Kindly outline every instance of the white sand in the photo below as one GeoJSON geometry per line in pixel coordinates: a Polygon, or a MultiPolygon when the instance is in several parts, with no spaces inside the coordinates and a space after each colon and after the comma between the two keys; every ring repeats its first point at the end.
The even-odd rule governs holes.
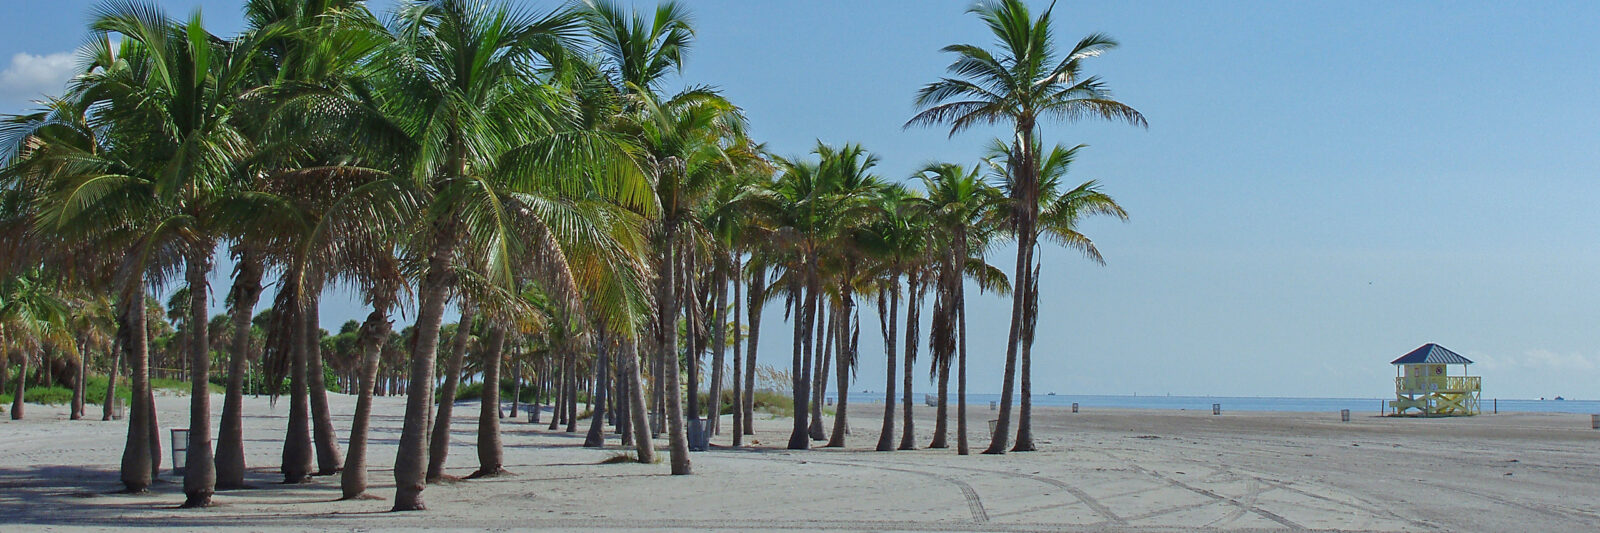
{"type": "MultiPolygon", "coordinates": [[[[1072,414],[1060,409],[1040,409],[1036,417],[1039,452],[962,457],[947,449],[874,453],[882,405],[853,405],[850,448],[796,452],[779,449],[787,440],[789,420],[761,420],[754,448],[694,453],[695,476],[669,476],[667,465],[596,464],[620,450],[613,435],[606,451],[580,448],[582,437],[507,419],[504,430],[509,477],[431,485],[424,494],[427,512],[387,513],[403,399],[378,398],[372,441],[372,492],[386,500],[340,502],[337,477],[297,486],[275,485],[287,404],[247,398],[246,443],[254,490],[219,493],[212,509],[179,510],[182,483],[168,475],[147,495],[115,495],[125,423],[65,420],[65,407],[28,406],[29,420],[0,422],[0,531],[72,531],[137,526],[183,530],[346,531],[414,529],[505,530],[637,529],[728,530],[1158,531],[1314,529],[1380,531],[1600,531],[1600,431],[1590,430],[1587,414],[1506,414],[1457,419],[1386,419],[1361,414],[1343,424],[1335,413],[1304,414],[1102,410],[1072,414]]],[[[476,403],[458,404],[449,474],[464,475],[475,469],[476,403]]],[[[187,398],[158,398],[162,430],[187,421],[187,398]]],[[[993,414],[985,405],[972,409],[973,448],[980,451],[988,439],[980,434],[993,414]]],[[[347,434],[353,397],[332,397],[341,436],[347,434]]],[[[932,409],[917,405],[919,445],[931,439],[932,409]]]]}

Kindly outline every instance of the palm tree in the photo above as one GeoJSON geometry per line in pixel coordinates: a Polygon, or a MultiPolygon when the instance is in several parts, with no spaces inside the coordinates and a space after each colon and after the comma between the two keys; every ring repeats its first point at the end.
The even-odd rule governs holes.
{"type": "MultiPolygon", "coordinates": [[[[1039,216],[1035,231],[1028,239],[1036,243],[1043,237],[1061,246],[1078,251],[1097,264],[1104,265],[1105,260],[1091,239],[1077,230],[1080,220],[1093,216],[1109,216],[1126,221],[1129,215],[1114,199],[1102,191],[1097,181],[1090,180],[1070,189],[1064,189],[1063,183],[1083,145],[1067,148],[1059,145],[1052,148],[1043,159],[1040,169],[1038,186],[1039,216]]],[[[1033,450],[1029,415],[1031,408],[1031,384],[1030,379],[1031,349],[1038,316],[1032,313],[1022,329],[1022,391],[1017,442],[1018,451],[1033,450]]],[[[1017,181],[1006,173],[1012,166],[1005,162],[1013,156],[1010,147],[998,142],[991,146],[991,169],[1002,181],[1007,192],[1015,188],[1017,181]]],[[[1028,308],[1037,308],[1037,296],[1036,292],[1029,295],[1028,308]]],[[[1033,266],[1030,283],[1037,286],[1038,263],[1033,266]]],[[[1033,153],[1045,153],[1036,146],[1033,153]]]]}
{"type": "Polygon", "coordinates": [[[387,66],[376,81],[381,93],[374,102],[382,117],[369,131],[372,136],[402,136],[414,155],[396,167],[400,178],[409,181],[429,199],[412,231],[416,245],[409,247],[425,255],[419,289],[407,406],[395,469],[397,491],[393,510],[419,510],[429,455],[427,432],[440,324],[459,250],[473,245],[493,247],[507,241],[507,228],[494,226],[500,205],[492,200],[500,184],[492,170],[495,158],[524,143],[528,136],[549,133],[554,110],[546,106],[554,96],[529,77],[529,67],[567,45],[576,26],[574,17],[566,10],[535,16],[504,6],[466,0],[403,3],[391,29],[395,42],[374,59],[387,66]]]}
{"type": "Polygon", "coordinates": [[[17,421],[23,418],[29,359],[39,358],[43,363],[43,355],[47,346],[70,350],[75,349],[68,327],[69,315],[68,304],[38,271],[9,278],[0,283],[0,353],[8,354],[15,352],[20,354],[20,370],[15,380],[10,418],[17,421]]]}
{"type": "Polygon", "coordinates": [[[1114,99],[1100,77],[1083,75],[1083,62],[1116,47],[1117,43],[1108,36],[1094,33],[1080,40],[1067,54],[1057,56],[1050,22],[1051,8],[1033,18],[1023,0],[988,0],[975,5],[967,11],[979,17],[997,38],[998,50],[992,51],[976,45],[955,44],[942,49],[959,57],[946,69],[952,75],[927,85],[918,92],[915,102],[921,110],[905,125],[950,125],[950,136],[980,124],[1011,123],[1015,133],[1010,143],[1015,157],[1008,160],[1018,184],[1012,189],[1015,230],[1019,238],[1014,280],[1020,289],[1014,293],[1000,410],[991,443],[984,453],[1004,453],[1007,444],[1018,354],[1024,324],[1031,319],[1024,303],[1031,295],[1032,236],[1038,217],[1039,160],[1035,148],[1041,118],[1074,121],[1084,118],[1098,118],[1145,126],[1145,119],[1138,111],[1114,99]]]}
{"type": "MultiPolygon", "coordinates": [[[[966,374],[964,317],[965,285],[963,281],[974,268],[980,274],[996,271],[971,253],[975,249],[981,251],[987,235],[993,228],[993,213],[1003,200],[1000,193],[982,179],[977,168],[969,172],[958,165],[945,163],[927,166],[918,174],[928,197],[916,201],[919,211],[929,218],[939,235],[943,236],[937,251],[937,298],[941,303],[934,319],[934,339],[930,344],[935,364],[939,368],[940,402],[935,440],[943,440],[950,364],[955,361],[958,370],[957,421],[957,453],[968,454],[966,419],[966,374]]],[[[979,277],[980,285],[987,287],[994,278],[993,274],[979,277]]]]}

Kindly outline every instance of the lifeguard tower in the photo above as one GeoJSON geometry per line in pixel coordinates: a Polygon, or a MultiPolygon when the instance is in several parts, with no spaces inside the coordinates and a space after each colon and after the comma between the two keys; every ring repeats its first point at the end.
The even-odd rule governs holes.
{"type": "Polygon", "coordinates": [[[1397,370],[1395,400],[1388,403],[1394,415],[1448,416],[1475,415],[1479,413],[1480,377],[1466,375],[1467,367],[1472,361],[1437,344],[1428,343],[1393,361],[1397,370]],[[1449,365],[1461,365],[1461,375],[1449,375],[1449,365]]]}

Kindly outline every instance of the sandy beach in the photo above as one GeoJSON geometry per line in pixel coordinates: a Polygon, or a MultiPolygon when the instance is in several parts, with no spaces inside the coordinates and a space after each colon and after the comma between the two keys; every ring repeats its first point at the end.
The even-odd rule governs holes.
{"type": "MultiPolygon", "coordinates": [[[[473,530],[708,530],[1104,531],[1283,530],[1396,531],[1575,531],[1600,529],[1600,431],[1590,430],[1587,415],[1528,413],[1448,419],[1390,419],[1358,414],[1343,424],[1336,413],[1224,413],[1183,411],[1039,409],[1036,417],[1040,452],[961,457],[950,450],[874,452],[882,405],[852,405],[850,448],[785,451],[788,420],[762,417],[753,447],[695,453],[693,476],[669,476],[667,464],[598,464],[619,451],[614,435],[605,451],[579,447],[582,437],[518,421],[504,425],[509,477],[429,486],[426,512],[388,513],[389,501],[340,501],[336,477],[287,487],[276,472],[287,403],[247,398],[246,441],[253,490],[218,493],[214,508],[180,511],[181,483],[169,474],[147,495],[121,495],[116,473],[125,429],[123,422],[67,421],[63,407],[29,406],[28,420],[0,422],[0,524],[5,531],[80,531],[132,526],[198,530],[284,531],[446,529],[473,530]]],[[[392,496],[392,465],[403,407],[402,398],[379,398],[374,418],[372,494],[392,496]]],[[[449,474],[464,475],[472,471],[476,408],[458,408],[449,474]]],[[[158,398],[163,430],[185,419],[186,397],[158,398]]],[[[341,434],[347,432],[353,397],[331,395],[341,434]]],[[[931,439],[932,410],[918,406],[920,442],[931,439]]],[[[971,411],[975,431],[993,416],[985,405],[971,411]]]]}

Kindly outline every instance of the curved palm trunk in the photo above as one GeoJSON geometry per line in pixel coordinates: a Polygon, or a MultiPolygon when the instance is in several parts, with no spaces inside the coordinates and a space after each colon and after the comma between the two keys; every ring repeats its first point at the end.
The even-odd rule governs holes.
{"type": "Polygon", "coordinates": [[[595,381],[595,393],[594,402],[596,406],[591,413],[590,426],[587,432],[583,447],[594,448],[604,448],[604,431],[608,385],[607,381],[609,362],[609,341],[602,330],[595,345],[597,355],[594,369],[595,381]]]}
{"type": "Polygon", "coordinates": [[[898,276],[893,276],[890,281],[894,289],[888,291],[879,290],[880,329],[883,333],[886,358],[886,385],[884,399],[884,414],[876,451],[894,451],[894,425],[896,405],[895,399],[896,385],[896,366],[897,356],[896,349],[898,318],[899,288],[898,276]],[[882,300],[884,299],[884,292],[888,292],[889,300],[887,322],[884,321],[882,300]]]}
{"type": "Polygon", "coordinates": [[[1031,353],[1038,312],[1038,281],[1040,266],[1036,264],[1029,279],[1029,285],[1025,306],[1026,318],[1021,336],[1021,392],[1017,441],[1011,451],[1032,451],[1037,450],[1031,435],[1031,353]]]}
{"type": "Polygon", "coordinates": [[[903,424],[899,450],[916,450],[913,414],[913,369],[918,346],[919,313],[922,294],[920,274],[908,275],[908,300],[905,343],[905,357],[903,373],[903,424]]]}
{"type": "Polygon", "coordinates": [[[476,312],[474,304],[464,298],[460,305],[460,317],[447,361],[431,432],[430,452],[426,478],[426,483],[436,483],[443,479],[443,470],[449,450],[450,426],[456,394],[460,381],[461,371],[473,320],[476,312]]]}
{"type": "Polygon", "coordinates": [[[342,456],[327,399],[324,367],[321,349],[320,306],[321,284],[320,275],[316,282],[308,287],[303,315],[307,323],[304,341],[306,345],[307,379],[317,466],[316,475],[331,475],[342,468],[342,456]]]}
{"type": "Polygon", "coordinates": [[[247,251],[240,257],[230,295],[232,303],[231,316],[234,332],[229,363],[229,374],[222,413],[216,458],[217,490],[245,489],[244,476],[246,467],[242,435],[242,407],[243,385],[250,339],[252,313],[262,291],[261,283],[263,272],[261,261],[256,253],[247,251]]]}
{"type": "Polygon", "coordinates": [[[121,462],[121,480],[127,492],[145,492],[152,483],[154,469],[151,446],[151,421],[153,409],[149,402],[149,357],[144,306],[144,293],[141,285],[132,290],[123,304],[125,308],[118,320],[119,330],[118,335],[131,367],[130,374],[131,399],[128,420],[128,434],[121,462]]]}
{"type": "Polygon", "coordinates": [[[748,300],[749,331],[747,341],[747,359],[744,378],[746,394],[743,405],[745,424],[744,431],[745,435],[754,435],[754,401],[757,352],[762,311],[764,307],[761,303],[766,291],[766,269],[760,266],[752,277],[748,300]]]}
{"type": "Polygon", "coordinates": [[[358,385],[358,397],[350,434],[349,446],[341,477],[342,499],[349,500],[361,497],[365,492],[368,484],[367,465],[367,449],[374,390],[383,343],[387,340],[392,326],[388,319],[388,301],[374,303],[374,309],[369,315],[361,329],[362,360],[358,385]]]}
{"type": "Polygon", "coordinates": [[[648,414],[643,384],[639,370],[639,358],[635,339],[625,339],[621,373],[629,389],[628,400],[631,404],[628,413],[631,418],[630,429],[632,433],[632,439],[638,461],[647,464],[655,462],[655,454],[649,429],[648,414]]]}
{"type": "Polygon", "coordinates": [[[186,276],[190,292],[190,328],[189,343],[191,363],[191,387],[189,440],[185,468],[184,489],[186,500],[182,507],[189,508],[210,506],[216,483],[216,476],[212,445],[210,414],[209,371],[210,364],[208,322],[208,276],[212,265],[212,251],[208,245],[199,245],[186,261],[186,276]]]}
{"type": "Polygon", "coordinates": [[[681,398],[682,393],[677,348],[677,332],[675,316],[679,308],[675,258],[676,236],[676,226],[669,221],[666,225],[664,244],[663,270],[660,282],[666,284],[663,291],[666,297],[659,308],[663,319],[663,342],[661,346],[661,355],[664,365],[664,389],[670,446],[671,474],[676,475],[687,475],[692,473],[681,398]]]}
{"type": "Polygon", "coordinates": [[[423,491],[429,450],[427,439],[430,410],[433,400],[434,371],[439,329],[446,301],[447,282],[455,243],[450,230],[446,227],[437,227],[433,240],[432,253],[429,259],[425,276],[421,284],[410,373],[407,385],[407,406],[395,463],[396,496],[392,511],[425,510],[421,495],[423,491]]]}
{"type": "Polygon", "coordinates": [[[490,324],[487,344],[482,349],[482,361],[483,381],[477,439],[477,454],[480,464],[478,470],[468,477],[477,478],[497,476],[506,473],[503,467],[504,459],[499,420],[500,406],[499,385],[502,353],[506,334],[505,327],[497,322],[490,324]]]}

